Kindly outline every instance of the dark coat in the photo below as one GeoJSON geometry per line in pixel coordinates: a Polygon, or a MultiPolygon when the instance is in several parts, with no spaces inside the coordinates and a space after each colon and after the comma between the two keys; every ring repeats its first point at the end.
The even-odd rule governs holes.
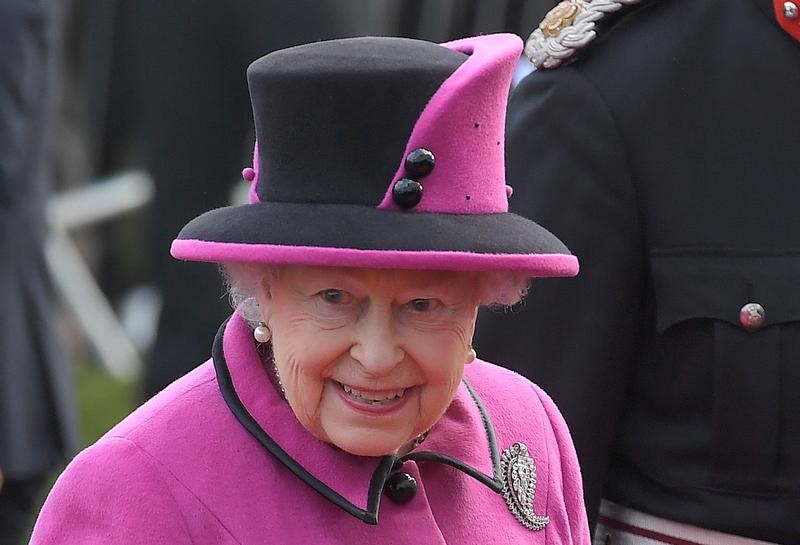
{"type": "Polygon", "coordinates": [[[582,261],[578,279],[535,282],[530,301],[518,314],[482,316],[475,345],[482,357],[507,363],[544,387],[555,399],[570,426],[582,465],[590,519],[594,517],[601,497],[659,516],[708,528],[783,543],[800,543],[800,218],[800,103],[800,44],[778,27],[770,0],[647,1],[617,19],[575,62],[551,71],[539,71],[523,80],[512,96],[509,111],[507,155],[512,210],[531,217],[557,234],[582,261]],[[748,302],[761,303],[767,315],[762,327],[748,331],[740,323],[740,309],[748,302]]]}
{"type": "Polygon", "coordinates": [[[47,120],[53,69],[53,3],[45,0],[12,0],[0,4],[0,466],[8,481],[28,479],[41,475],[65,458],[72,449],[75,439],[67,361],[57,342],[58,328],[55,322],[57,305],[51,290],[44,255],[46,224],[44,210],[48,186],[47,120]]]}

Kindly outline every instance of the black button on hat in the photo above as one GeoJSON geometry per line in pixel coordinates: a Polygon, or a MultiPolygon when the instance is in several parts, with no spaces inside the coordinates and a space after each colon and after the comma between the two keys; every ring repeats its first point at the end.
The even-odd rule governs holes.
{"type": "Polygon", "coordinates": [[[392,474],[385,483],[384,490],[389,499],[398,504],[405,504],[411,501],[415,496],[417,489],[417,483],[415,478],[409,474],[404,472],[392,474]]]}
{"type": "Polygon", "coordinates": [[[409,153],[405,161],[405,169],[408,177],[418,180],[428,175],[433,169],[435,165],[435,156],[431,151],[424,148],[418,148],[409,153]]]}
{"type": "Polygon", "coordinates": [[[423,186],[417,181],[406,178],[402,178],[395,183],[392,193],[393,199],[399,207],[407,209],[414,207],[421,201],[423,190],[423,186]]]}

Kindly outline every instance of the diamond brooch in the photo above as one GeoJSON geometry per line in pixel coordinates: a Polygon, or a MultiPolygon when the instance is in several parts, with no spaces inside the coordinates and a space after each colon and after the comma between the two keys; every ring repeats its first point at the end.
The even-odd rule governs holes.
{"type": "Polygon", "coordinates": [[[549,522],[549,516],[539,516],[534,511],[533,506],[537,480],[536,465],[531,457],[525,444],[517,442],[503,451],[501,458],[501,468],[503,483],[503,492],[504,498],[511,512],[522,525],[533,531],[539,531],[545,528],[549,522]]]}

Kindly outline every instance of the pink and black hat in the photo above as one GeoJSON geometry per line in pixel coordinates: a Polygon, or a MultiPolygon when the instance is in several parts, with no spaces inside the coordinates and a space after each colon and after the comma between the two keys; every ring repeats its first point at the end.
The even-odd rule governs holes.
{"type": "Polygon", "coordinates": [[[247,72],[255,121],[257,142],[253,168],[242,173],[251,181],[250,204],[214,209],[188,222],[172,245],[171,254],[178,259],[215,262],[250,262],[405,269],[518,271],[532,277],[575,276],[579,263],[559,240],[537,223],[507,211],[510,188],[506,186],[504,164],[504,121],[510,81],[523,44],[516,35],[497,34],[439,44],[403,38],[367,37],[320,42],[273,52],[253,62],[247,72]]]}

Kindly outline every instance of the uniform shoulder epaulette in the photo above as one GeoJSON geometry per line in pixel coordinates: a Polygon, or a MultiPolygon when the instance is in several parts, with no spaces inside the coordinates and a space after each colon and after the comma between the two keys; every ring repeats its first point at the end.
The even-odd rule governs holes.
{"type": "Polygon", "coordinates": [[[537,68],[555,68],[571,57],[575,52],[583,48],[596,37],[596,23],[608,14],[615,12],[626,6],[637,4],[642,0],[564,0],[550,10],[528,39],[525,46],[525,54],[537,68]]]}

